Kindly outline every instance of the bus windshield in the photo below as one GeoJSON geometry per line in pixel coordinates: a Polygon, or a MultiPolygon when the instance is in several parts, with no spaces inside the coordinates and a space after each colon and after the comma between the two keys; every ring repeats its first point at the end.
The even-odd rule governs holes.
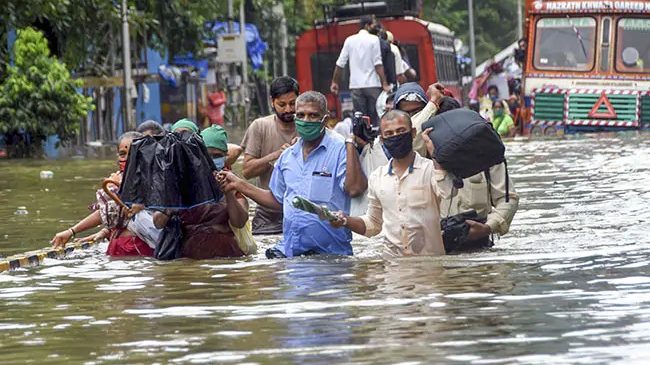
{"type": "Polygon", "coordinates": [[[534,54],[534,65],[536,69],[548,70],[589,71],[594,67],[596,20],[589,17],[579,18],[543,18],[537,21],[534,54]]]}
{"type": "Polygon", "coordinates": [[[623,72],[648,72],[650,69],[650,19],[623,18],[619,20],[618,24],[617,33],[616,60],[616,70],[623,72]]]}

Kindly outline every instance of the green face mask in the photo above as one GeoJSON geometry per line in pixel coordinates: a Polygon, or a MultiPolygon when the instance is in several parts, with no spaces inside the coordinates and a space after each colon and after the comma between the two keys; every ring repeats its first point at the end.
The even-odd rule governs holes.
{"type": "Polygon", "coordinates": [[[504,114],[504,110],[502,109],[495,109],[494,112],[494,116],[497,117],[502,117],[504,114]]]}
{"type": "Polygon", "coordinates": [[[302,139],[308,142],[314,141],[320,137],[324,129],[322,122],[317,123],[315,122],[310,122],[295,118],[294,120],[296,127],[297,132],[302,139]]]}

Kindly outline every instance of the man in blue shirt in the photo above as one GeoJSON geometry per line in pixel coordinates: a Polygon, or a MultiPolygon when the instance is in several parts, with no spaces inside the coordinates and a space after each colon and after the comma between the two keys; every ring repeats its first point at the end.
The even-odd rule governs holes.
{"type": "Polygon", "coordinates": [[[235,189],[265,207],[273,209],[283,209],[283,240],[274,248],[267,250],[267,257],[271,258],[318,254],[352,255],[351,233],[348,229],[331,227],[329,223],[320,220],[316,215],[294,208],[291,202],[295,196],[304,197],[320,205],[325,205],[331,210],[349,212],[350,206],[350,197],[361,195],[367,188],[367,180],[361,169],[354,141],[345,141],[337,135],[325,128],[327,113],[327,101],[323,94],[313,91],[308,91],[297,97],[295,121],[297,132],[300,138],[297,143],[284,151],[275,165],[269,186],[270,190],[261,189],[239,178],[233,174],[225,172],[219,176],[224,191],[235,189]]]}

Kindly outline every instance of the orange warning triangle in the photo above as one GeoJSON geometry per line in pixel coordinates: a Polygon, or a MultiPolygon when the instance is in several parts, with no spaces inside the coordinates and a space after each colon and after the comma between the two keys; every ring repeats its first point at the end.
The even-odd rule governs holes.
{"type": "Polygon", "coordinates": [[[610,101],[603,91],[600,97],[591,110],[588,115],[590,118],[601,119],[616,119],[617,115],[610,101]],[[604,104],[607,109],[607,112],[598,112],[599,108],[604,104]]]}

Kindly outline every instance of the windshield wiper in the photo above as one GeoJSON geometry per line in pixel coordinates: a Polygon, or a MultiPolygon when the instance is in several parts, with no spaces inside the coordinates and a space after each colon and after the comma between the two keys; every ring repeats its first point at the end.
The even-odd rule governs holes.
{"type": "Polygon", "coordinates": [[[571,20],[571,19],[567,14],[567,18],[569,21],[570,25],[571,25],[576,36],[579,41],[586,61],[589,58],[587,54],[586,48],[584,44],[583,38],[581,34],[575,25],[571,20]]]}

